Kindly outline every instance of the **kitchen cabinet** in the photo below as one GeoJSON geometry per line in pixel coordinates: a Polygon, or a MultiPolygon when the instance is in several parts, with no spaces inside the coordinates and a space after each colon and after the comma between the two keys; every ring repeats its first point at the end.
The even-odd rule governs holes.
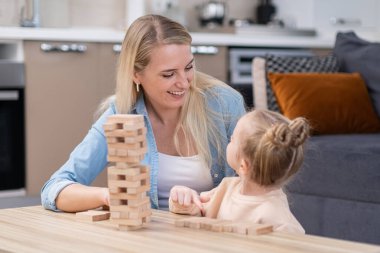
{"type": "Polygon", "coordinates": [[[194,55],[196,67],[198,71],[204,72],[204,73],[212,76],[224,82],[228,82],[228,48],[225,46],[211,46],[193,45],[192,50],[194,55]]]}
{"type": "MultiPolygon", "coordinates": [[[[72,44],[64,42],[49,42],[45,47],[45,51],[41,50],[42,41],[24,41],[24,49],[26,72],[26,139],[27,195],[37,195],[44,183],[68,158],[70,153],[86,134],[94,120],[94,114],[101,100],[107,96],[113,93],[115,84],[113,72],[114,74],[117,56],[112,50],[112,44],[102,43],[77,43],[69,49],[72,44]],[[82,53],[78,48],[85,48],[82,53]]],[[[105,184],[105,176],[103,175],[97,180],[97,184],[105,184]]]]}
{"type": "Polygon", "coordinates": [[[379,1],[375,0],[347,1],[348,0],[319,0],[314,2],[315,14],[314,12],[316,26],[324,29],[343,30],[351,29],[372,31],[376,31],[378,23],[378,11],[380,6],[379,1]]]}

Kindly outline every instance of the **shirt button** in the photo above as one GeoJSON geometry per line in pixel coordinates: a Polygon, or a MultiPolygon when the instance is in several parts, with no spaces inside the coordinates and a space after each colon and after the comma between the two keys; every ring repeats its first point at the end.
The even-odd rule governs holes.
{"type": "Polygon", "coordinates": [[[214,174],[214,177],[217,178],[218,176],[218,174],[214,174]]]}

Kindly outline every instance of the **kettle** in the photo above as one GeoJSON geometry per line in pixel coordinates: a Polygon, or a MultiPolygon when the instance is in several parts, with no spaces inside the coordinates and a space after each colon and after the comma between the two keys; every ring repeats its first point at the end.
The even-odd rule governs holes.
{"type": "Polygon", "coordinates": [[[212,27],[216,25],[222,26],[223,24],[226,12],[226,8],[225,3],[211,0],[211,1],[205,3],[201,5],[197,6],[198,13],[200,24],[203,27],[207,26],[208,27],[212,27]]]}

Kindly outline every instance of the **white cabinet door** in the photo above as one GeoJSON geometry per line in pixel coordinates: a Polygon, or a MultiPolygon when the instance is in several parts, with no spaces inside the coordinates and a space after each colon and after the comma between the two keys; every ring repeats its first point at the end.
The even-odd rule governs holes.
{"type": "Polygon", "coordinates": [[[335,30],[348,29],[371,30],[376,30],[378,19],[378,15],[380,8],[380,1],[376,0],[314,0],[315,8],[315,23],[317,27],[331,29],[335,30]]]}

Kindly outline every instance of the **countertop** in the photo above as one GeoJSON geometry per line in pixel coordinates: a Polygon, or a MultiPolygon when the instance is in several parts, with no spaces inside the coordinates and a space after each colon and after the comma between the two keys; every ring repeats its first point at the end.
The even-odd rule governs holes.
{"type": "MultiPolygon", "coordinates": [[[[209,32],[211,33],[201,32],[191,32],[193,39],[193,45],[235,46],[270,47],[304,47],[327,48],[333,48],[335,38],[334,35],[326,36],[319,33],[315,36],[297,36],[271,35],[269,36],[257,34],[245,34],[225,33],[209,32]]],[[[90,42],[121,43],[125,35],[125,31],[114,29],[80,28],[34,28],[12,27],[0,27],[0,40],[31,40],[54,41],[90,42]]],[[[366,34],[366,37],[373,40],[379,38],[377,34],[366,34]]]]}
{"type": "Polygon", "coordinates": [[[224,232],[216,232],[199,229],[176,227],[174,222],[178,215],[162,211],[153,210],[151,222],[141,229],[133,231],[121,231],[116,229],[109,220],[95,222],[78,220],[73,213],[62,213],[45,210],[40,206],[6,209],[0,209],[0,252],[7,252],[109,252],[179,252],[183,253],[190,252],[274,252],[295,253],[299,252],[332,253],[336,252],[345,253],[359,253],[380,252],[380,246],[359,243],[307,235],[299,235],[277,232],[261,235],[247,235],[224,232]]]}
{"type": "MultiPolygon", "coordinates": [[[[190,32],[193,39],[193,45],[233,46],[262,47],[281,47],[332,48],[334,45],[336,31],[328,32],[317,32],[316,36],[298,36],[272,35],[249,33],[242,34],[227,32],[190,32]]],[[[125,31],[116,29],[98,28],[35,28],[13,27],[0,27],[0,41],[5,40],[30,40],[53,41],[91,42],[121,43],[125,35],[125,31]]],[[[362,31],[357,33],[361,38],[371,41],[376,41],[380,42],[380,32],[372,31],[362,31]]]]}

